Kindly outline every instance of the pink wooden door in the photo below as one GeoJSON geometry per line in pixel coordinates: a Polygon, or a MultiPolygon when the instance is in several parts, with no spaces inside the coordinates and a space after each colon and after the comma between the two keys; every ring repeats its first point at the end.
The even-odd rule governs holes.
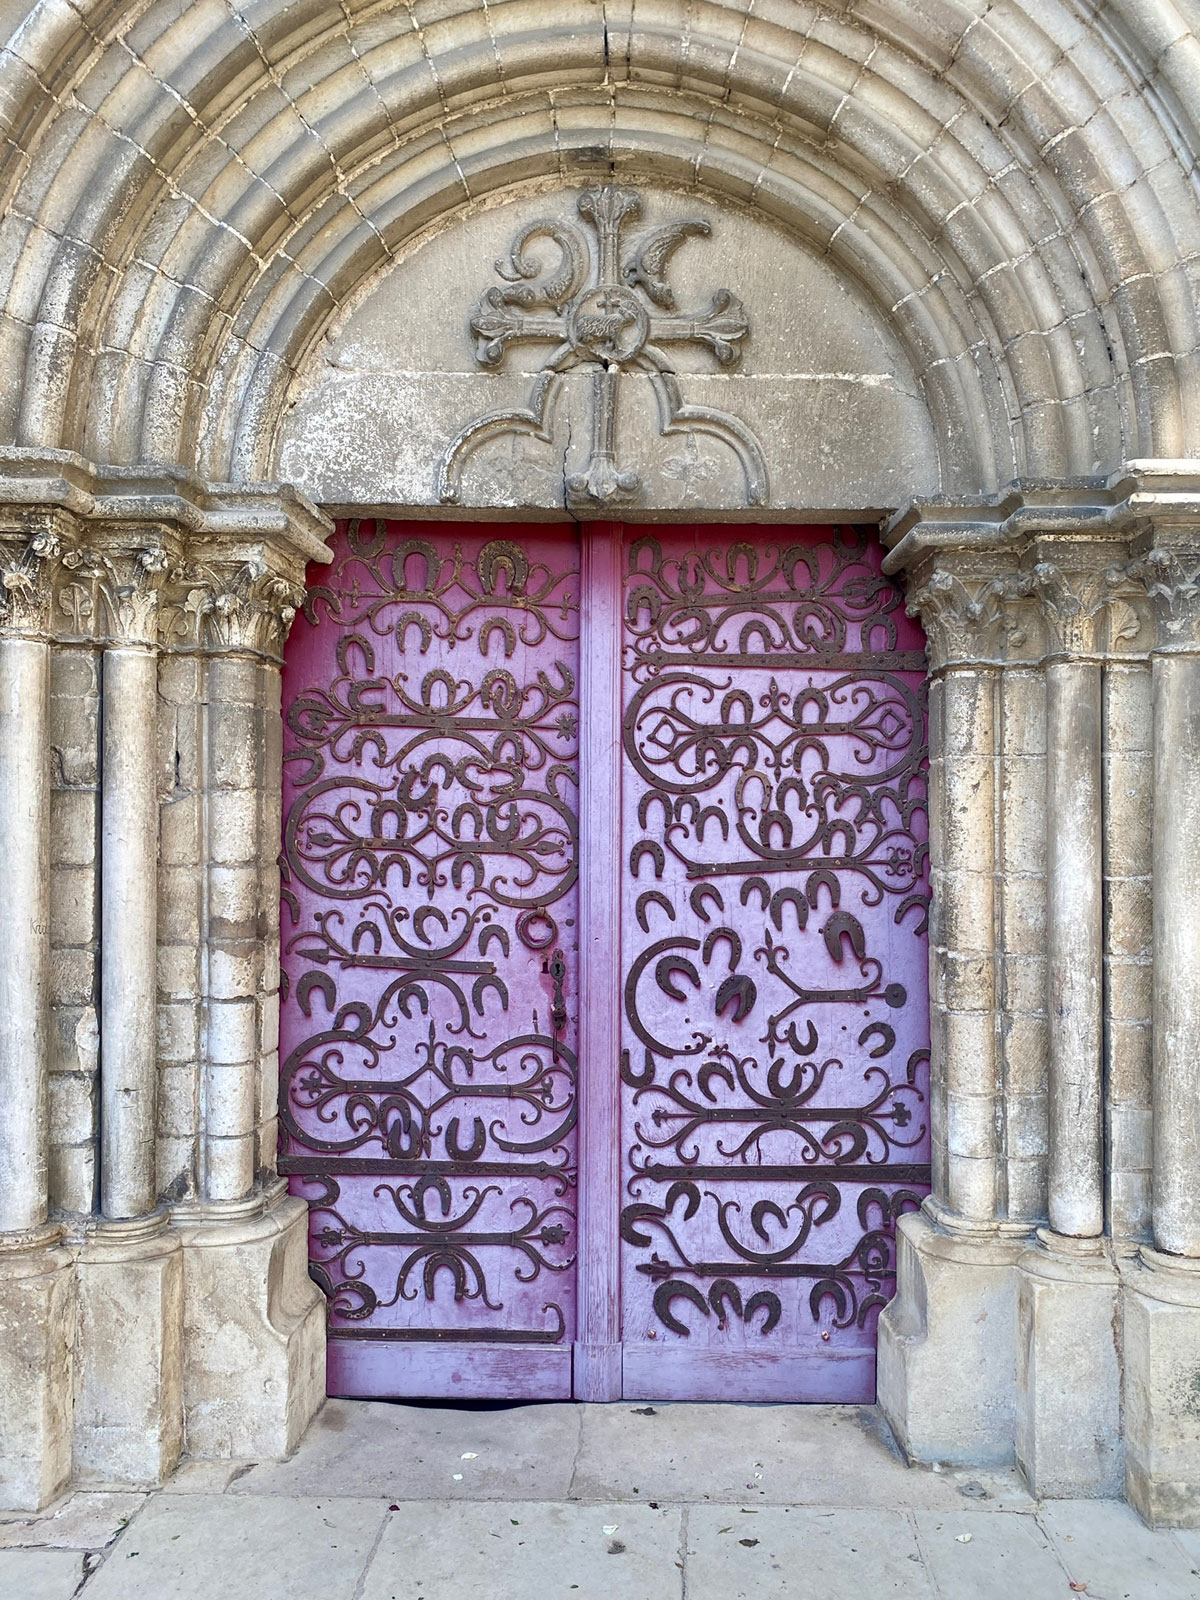
{"type": "Polygon", "coordinates": [[[893,1228],[897,1212],[918,1204],[928,1184],[924,661],[921,635],[879,567],[878,547],[856,529],[712,533],[712,528],[660,529],[629,542],[625,564],[623,738],[622,1337],[625,1394],[667,1398],[872,1400],[876,1314],[894,1290],[893,1228]]]}
{"type": "Polygon", "coordinates": [[[871,1399],[875,1319],[894,1286],[894,1222],[929,1186],[923,644],[866,533],[826,529],[427,527],[369,522],[342,527],[289,644],[285,683],[284,971],[281,1168],[310,1203],[312,1270],[329,1295],[330,1393],[427,1396],[871,1399]]]}

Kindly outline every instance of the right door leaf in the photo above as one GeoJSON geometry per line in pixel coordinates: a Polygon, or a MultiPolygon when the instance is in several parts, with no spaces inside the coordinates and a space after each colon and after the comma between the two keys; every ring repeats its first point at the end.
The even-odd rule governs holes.
{"type": "Polygon", "coordinates": [[[627,541],[624,646],[622,1192],[622,1302],[625,1394],[649,1398],[873,1400],[877,1312],[895,1290],[895,1218],[920,1204],[929,1180],[927,931],[928,867],[924,640],[868,531],[856,529],[744,529],[733,543],[706,528],[678,528],[627,541]]]}

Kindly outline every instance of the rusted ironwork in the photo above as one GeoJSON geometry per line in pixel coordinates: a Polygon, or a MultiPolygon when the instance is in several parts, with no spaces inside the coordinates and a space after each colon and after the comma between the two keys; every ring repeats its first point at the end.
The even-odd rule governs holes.
{"type": "MultiPolygon", "coordinates": [[[[352,523],[338,534],[333,567],[311,591],[287,664],[284,857],[285,1056],[281,1071],[282,1168],[311,1203],[313,1271],[328,1293],[333,1386],[357,1387],[351,1342],[543,1344],[569,1340],[573,1318],[576,1062],[571,961],[576,944],[578,563],[574,542],[528,530],[496,538],[445,533],[416,537],[378,523],[352,523]]],[[[435,1391],[441,1380],[431,1368],[415,1381],[435,1391]]]]}
{"type": "Polygon", "coordinates": [[[722,543],[708,530],[453,530],[415,536],[401,525],[352,523],[338,533],[333,567],[311,591],[289,653],[285,686],[284,999],[280,1167],[310,1203],[312,1272],[328,1294],[331,1388],[348,1393],[599,1394],[861,1399],[873,1393],[874,1319],[893,1288],[895,1222],[928,1188],[924,654],[873,540],[857,530],[752,530],[722,543]],[[600,930],[579,925],[580,621],[586,606],[594,651],[608,650],[607,701],[592,692],[589,755],[592,794],[613,796],[612,815],[586,817],[592,874],[621,907],[600,930]],[[580,1065],[580,949],[592,952],[589,1067],[580,1065]],[[581,1204],[596,1244],[578,1270],[581,1204]],[[620,997],[621,1039],[600,1026],[620,997]]]}
{"type": "Polygon", "coordinates": [[[700,530],[660,530],[629,545],[626,586],[624,1017],[623,1086],[627,1202],[621,1220],[626,1372],[632,1344],[646,1393],[705,1393],[715,1382],[706,1354],[779,1351],[778,1371],[767,1361],[745,1392],[768,1396],[796,1391],[783,1357],[819,1345],[864,1356],[846,1367],[848,1392],[820,1391],[825,1398],[870,1396],[874,1317],[894,1289],[894,1222],[928,1187],[928,1049],[924,938],[928,902],[922,642],[866,533],[758,533],[721,545],[700,530]]]}

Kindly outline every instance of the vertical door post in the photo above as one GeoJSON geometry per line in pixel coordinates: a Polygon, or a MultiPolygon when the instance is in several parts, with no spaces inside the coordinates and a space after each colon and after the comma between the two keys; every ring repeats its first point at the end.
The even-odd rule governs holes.
{"type": "Polygon", "coordinates": [[[574,1397],[592,1402],[619,1399],[621,1391],[619,1236],[620,1131],[619,1127],[621,782],[621,525],[585,522],[582,526],[580,817],[580,1020],[578,1274],[578,1313],[573,1372],[574,1397]]]}

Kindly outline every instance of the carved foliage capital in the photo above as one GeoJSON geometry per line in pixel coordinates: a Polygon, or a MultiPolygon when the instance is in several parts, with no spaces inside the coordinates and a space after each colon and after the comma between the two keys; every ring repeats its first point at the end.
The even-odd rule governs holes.
{"type": "Polygon", "coordinates": [[[1130,563],[1125,570],[1128,577],[1143,587],[1154,604],[1160,645],[1167,649],[1200,649],[1200,549],[1176,549],[1156,545],[1143,556],[1130,563]]]}
{"type": "Polygon", "coordinates": [[[1134,644],[1142,631],[1142,620],[1133,602],[1127,564],[1116,563],[1079,570],[1067,569],[1044,559],[1032,568],[1031,579],[1047,629],[1047,643],[1052,651],[1072,656],[1086,656],[1134,644]]]}
{"type": "Polygon", "coordinates": [[[172,564],[161,542],[149,540],[125,546],[82,544],[63,556],[63,579],[58,588],[57,603],[62,619],[73,634],[110,641],[151,646],[157,641],[157,621],[160,591],[172,564]]]}
{"type": "Polygon", "coordinates": [[[935,569],[922,585],[908,594],[907,612],[920,619],[927,633],[931,663],[935,668],[954,664],[1005,659],[1020,652],[1029,640],[1029,608],[1025,603],[1034,590],[1029,574],[1012,571],[991,576],[961,575],[941,567],[935,569]]]}
{"type": "Polygon", "coordinates": [[[192,564],[173,572],[170,593],[162,612],[162,641],[165,648],[200,649],[216,652],[246,652],[278,659],[297,610],[303,602],[303,591],[296,585],[273,571],[257,559],[227,564],[192,564]]]}
{"type": "Polygon", "coordinates": [[[62,542],[57,533],[47,528],[37,530],[19,540],[0,542],[0,635],[46,635],[52,626],[52,601],[54,576],[62,550],[62,542]]]}

